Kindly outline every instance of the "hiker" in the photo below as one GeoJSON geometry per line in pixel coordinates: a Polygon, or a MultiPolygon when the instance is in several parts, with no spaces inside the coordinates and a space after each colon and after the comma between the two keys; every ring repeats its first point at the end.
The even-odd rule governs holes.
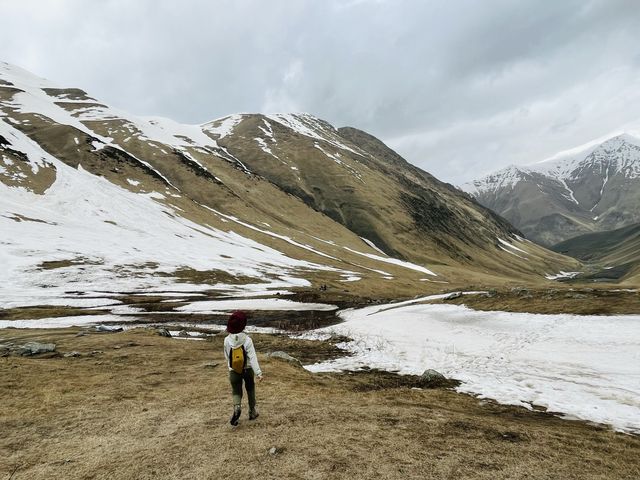
{"type": "Polygon", "coordinates": [[[254,373],[257,377],[258,381],[262,381],[262,372],[259,365],[252,339],[242,331],[246,328],[247,316],[243,311],[236,311],[228,318],[227,330],[228,334],[224,341],[224,353],[228,365],[234,408],[230,423],[234,426],[238,425],[238,421],[241,414],[241,404],[243,393],[243,382],[247,392],[249,407],[249,420],[255,420],[259,415],[256,409],[255,388],[254,373]]]}

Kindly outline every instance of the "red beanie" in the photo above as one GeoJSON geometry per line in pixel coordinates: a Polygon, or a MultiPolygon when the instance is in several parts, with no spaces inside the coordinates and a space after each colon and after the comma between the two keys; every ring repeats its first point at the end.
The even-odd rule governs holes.
{"type": "Polygon", "coordinates": [[[227,331],[232,334],[236,334],[242,332],[246,326],[247,322],[247,315],[242,311],[236,311],[231,314],[228,320],[227,331]]]}

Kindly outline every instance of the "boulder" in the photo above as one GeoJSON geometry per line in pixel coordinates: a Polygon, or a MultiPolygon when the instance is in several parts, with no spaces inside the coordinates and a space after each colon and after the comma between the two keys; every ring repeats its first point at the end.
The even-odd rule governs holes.
{"type": "Polygon", "coordinates": [[[30,356],[45,353],[55,352],[56,346],[57,345],[49,343],[29,342],[18,348],[18,353],[23,356],[30,356]]]}
{"type": "Polygon", "coordinates": [[[81,353],[76,351],[72,351],[65,354],[64,355],[65,358],[76,357],[80,357],[81,355],[81,353]]]}
{"type": "Polygon", "coordinates": [[[267,354],[268,359],[269,358],[274,358],[286,361],[297,366],[302,367],[302,363],[297,359],[282,351],[277,351],[267,354]]]}
{"type": "Polygon", "coordinates": [[[462,297],[462,292],[452,292],[443,298],[443,300],[451,300],[456,299],[462,297]]]}
{"type": "Polygon", "coordinates": [[[423,372],[420,378],[421,378],[421,384],[427,387],[430,387],[442,385],[448,383],[448,381],[446,377],[437,371],[432,369],[428,369],[423,372]]]}
{"type": "Polygon", "coordinates": [[[96,325],[94,326],[93,326],[92,330],[96,332],[104,332],[111,333],[122,332],[124,328],[120,327],[115,327],[104,325],[96,325]]]}
{"type": "Polygon", "coordinates": [[[155,330],[157,334],[163,337],[171,338],[172,337],[170,332],[165,328],[159,328],[155,330]]]}

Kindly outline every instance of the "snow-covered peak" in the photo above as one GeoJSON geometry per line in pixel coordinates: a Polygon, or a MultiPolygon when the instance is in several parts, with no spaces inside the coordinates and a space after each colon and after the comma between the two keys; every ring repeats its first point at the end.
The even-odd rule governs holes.
{"type": "Polygon", "coordinates": [[[624,144],[628,144],[640,147],[640,139],[634,136],[627,133],[623,133],[607,140],[598,146],[596,150],[602,149],[607,151],[611,151],[615,150],[619,148],[624,144]]]}
{"type": "Polygon", "coordinates": [[[558,154],[544,161],[528,165],[528,167],[539,172],[565,176],[575,169],[578,165],[593,154],[601,156],[611,154],[617,152],[622,146],[640,147],[640,139],[629,134],[623,133],[607,139],[598,143],[590,142],[587,144],[558,154]]]}
{"type": "Polygon", "coordinates": [[[0,62],[0,80],[4,80],[4,82],[0,81],[0,85],[6,82],[18,88],[24,87],[47,88],[54,88],[59,87],[48,80],[38,76],[20,67],[4,62],[0,62]]]}
{"type": "Polygon", "coordinates": [[[163,144],[180,149],[187,147],[217,147],[216,142],[204,133],[202,127],[195,125],[183,125],[169,119],[160,117],[139,117],[112,107],[102,104],[78,88],[62,88],[19,67],[0,62],[0,88],[6,87],[21,90],[8,100],[0,103],[0,107],[5,106],[23,113],[30,113],[47,117],[59,124],[71,126],[92,137],[99,139],[101,143],[120,148],[131,138],[163,144]],[[111,122],[107,136],[98,134],[91,126],[91,121],[111,122]],[[113,121],[121,122],[121,126],[116,128],[113,121]],[[117,132],[123,138],[118,138],[117,132]]]}
{"type": "Polygon", "coordinates": [[[472,195],[476,195],[482,192],[493,191],[509,187],[513,188],[517,183],[528,175],[529,171],[526,167],[511,165],[510,166],[479,179],[463,184],[460,188],[464,191],[472,195]]]}
{"type": "Polygon", "coordinates": [[[640,139],[627,133],[622,133],[598,143],[591,142],[582,146],[562,152],[544,161],[526,165],[518,166],[513,165],[461,186],[463,190],[473,195],[483,192],[494,191],[501,188],[512,187],[527,174],[536,173],[542,174],[557,180],[561,183],[574,179],[579,172],[586,168],[595,168],[604,172],[613,166],[615,172],[624,174],[627,178],[640,178],[640,139]]]}

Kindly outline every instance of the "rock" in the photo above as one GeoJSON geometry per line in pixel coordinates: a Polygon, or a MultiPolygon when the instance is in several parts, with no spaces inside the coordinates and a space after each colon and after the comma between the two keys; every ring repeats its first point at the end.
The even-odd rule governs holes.
{"type": "Polygon", "coordinates": [[[219,366],[219,362],[208,362],[203,365],[204,368],[214,368],[218,366],[219,366]]]}
{"type": "Polygon", "coordinates": [[[163,337],[171,338],[172,336],[169,331],[165,328],[159,328],[155,330],[157,334],[163,337]]]}
{"type": "Polygon", "coordinates": [[[185,330],[181,330],[180,332],[179,330],[178,336],[184,338],[189,337],[189,333],[185,330]]]}
{"type": "MultiPolygon", "coordinates": [[[[524,296],[530,295],[530,293],[528,289],[523,287],[512,287],[510,291],[515,294],[519,296],[524,296]]],[[[528,296],[527,298],[531,298],[532,297],[528,296]]]]}
{"type": "Polygon", "coordinates": [[[302,367],[302,363],[297,359],[282,351],[277,351],[267,354],[268,359],[269,358],[274,358],[286,361],[297,366],[302,367]]]}
{"type": "Polygon", "coordinates": [[[124,328],[118,327],[112,327],[104,325],[96,325],[93,327],[93,331],[98,332],[110,332],[108,333],[122,332],[124,328]]]}
{"type": "Polygon", "coordinates": [[[81,332],[83,331],[79,332],[74,336],[76,337],[80,337],[85,336],[88,334],[85,332],[81,332]]]}
{"type": "Polygon", "coordinates": [[[18,353],[23,356],[30,356],[39,354],[46,353],[54,352],[56,348],[56,344],[47,344],[35,342],[28,342],[18,348],[18,353]]]}
{"type": "Polygon", "coordinates": [[[426,369],[423,373],[420,378],[421,378],[421,383],[425,386],[436,386],[447,383],[447,378],[443,375],[435,370],[431,369],[426,369]]]}
{"type": "Polygon", "coordinates": [[[65,354],[64,355],[65,358],[76,357],[80,357],[81,355],[81,353],[76,351],[72,351],[65,354]]]}
{"type": "Polygon", "coordinates": [[[444,297],[443,300],[449,300],[456,299],[462,297],[462,292],[453,292],[444,297]]]}
{"type": "Polygon", "coordinates": [[[278,449],[276,447],[272,447],[271,449],[270,447],[269,454],[273,456],[274,456],[278,453],[278,449]]]}

